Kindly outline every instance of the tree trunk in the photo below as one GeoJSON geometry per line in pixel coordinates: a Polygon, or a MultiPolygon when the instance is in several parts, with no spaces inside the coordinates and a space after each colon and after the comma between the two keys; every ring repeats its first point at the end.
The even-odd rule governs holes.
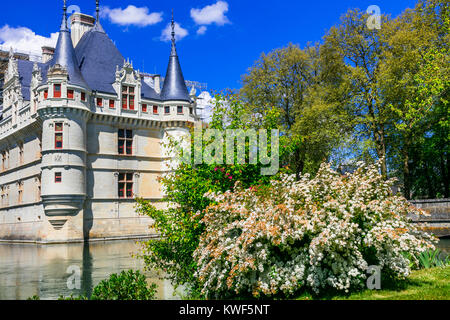
{"type": "Polygon", "coordinates": [[[409,154],[408,150],[409,146],[405,145],[402,151],[403,155],[403,181],[404,187],[403,189],[404,197],[409,200],[411,197],[411,187],[410,180],[409,159],[409,154]]]}
{"type": "Polygon", "coordinates": [[[444,189],[444,198],[448,198],[450,197],[449,193],[450,173],[450,164],[449,162],[450,158],[450,154],[448,152],[445,160],[444,156],[441,154],[440,160],[441,166],[441,176],[443,181],[444,189]]]}
{"type": "Polygon", "coordinates": [[[377,154],[380,160],[381,158],[381,173],[384,178],[387,179],[387,174],[386,153],[386,147],[384,133],[384,128],[382,124],[379,129],[375,131],[375,142],[377,154]]]}

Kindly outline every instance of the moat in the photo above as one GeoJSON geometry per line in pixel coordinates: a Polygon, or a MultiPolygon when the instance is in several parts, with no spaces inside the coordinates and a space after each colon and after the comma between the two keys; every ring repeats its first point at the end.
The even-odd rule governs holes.
{"type": "MultiPolygon", "coordinates": [[[[22,300],[36,295],[44,299],[57,299],[62,295],[66,296],[83,294],[89,295],[93,287],[113,273],[118,273],[123,270],[133,269],[144,271],[143,261],[133,256],[139,252],[140,245],[135,241],[115,241],[111,242],[99,242],[87,244],[43,245],[0,244],[0,300],[22,300]],[[69,268],[81,270],[81,289],[69,290],[67,283],[69,278],[74,273],[68,273],[69,268]]],[[[169,282],[160,280],[156,272],[145,272],[150,281],[158,285],[158,299],[180,299],[179,295],[175,294],[169,282]]],[[[442,239],[439,244],[440,249],[450,255],[450,239],[442,239]]]]}
{"type": "MultiPolygon", "coordinates": [[[[88,244],[39,245],[13,244],[0,244],[0,300],[22,300],[36,295],[43,299],[57,299],[61,295],[66,296],[83,294],[89,295],[93,287],[113,273],[119,273],[123,270],[131,269],[144,271],[144,264],[142,260],[132,256],[139,252],[140,245],[135,241],[113,241],[111,242],[95,242],[88,244]],[[67,283],[70,277],[74,274],[72,270],[81,270],[81,289],[69,290],[67,283]]],[[[158,284],[158,291],[157,298],[166,300],[179,298],[173,295],[173,289],[169,282],[160,280],[156,272],[145,272],[150,282],[158,284]]]]}

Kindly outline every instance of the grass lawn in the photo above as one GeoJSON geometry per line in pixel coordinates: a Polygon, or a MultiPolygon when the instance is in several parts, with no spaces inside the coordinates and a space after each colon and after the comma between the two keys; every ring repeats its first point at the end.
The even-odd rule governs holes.
{"type": "MultiPolygon", "coordinates": [[[[443,268],[436,268],[413,271],[408,279],[400,283],[385,285],[381,284],[383,290],[367,290],[360,292],[351,294],[347,296],[343,295],[324,297],[320,299],[343,300],[450,300],[450,267],[443,268]]],[[[318,299],[306,294],[297,298],[300,300],[305,300],[318,299]]]]}

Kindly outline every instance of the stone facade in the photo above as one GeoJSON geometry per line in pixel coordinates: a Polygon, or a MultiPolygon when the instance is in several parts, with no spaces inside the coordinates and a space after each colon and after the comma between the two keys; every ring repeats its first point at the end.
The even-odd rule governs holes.
{"type": "MultiPolygon", "coordinates": [[[[4,88],[4,104],[0,127],[0,184],[1,192],[0,215],[0,241],[36,242],[41,243],[78,242],[92,240],[133,238],[155,236],[150,227],[152,220],[135,213],[135,197],[151,200],[159,207],[164,207],[162,190],[157,178],[167,170],[165,163],[170,156],[162,149],[161,144],[169,135],[181,135],[187,132],[187,126],[198,121],[195,96],[166,99],[160,97],[159,76],[154,77],[153,88],[146,87],[143,77],[127,60],[118,65],[109,73],[115,75],[110,90],[93,90],[93,85],[91,73],[82,69],[82,64],[87,62],[77,60],[75,53],[82,55],[83,51],[64,40],[68,33],[65,14],[54,58],[43,64],[17,61],[11,53],[4,88]]],[[[86,45],[89,32],[98,32],[104,40],[106,36],[98,21],[92,30],[83,30],[84,35],[77,34],[72,37],[76,44],[86,45]]],[[[169,66],[173,77],[163,85],[170,86],[174,77],[182,77],[179,67],[171,65],[176,53],[174,35],[169,66]]],[[[180,92],[178,88],[162,88],[169,92],[180,92]]],[[[188,92],[186,88],[182,88],[181,92],[188,92]]]]}

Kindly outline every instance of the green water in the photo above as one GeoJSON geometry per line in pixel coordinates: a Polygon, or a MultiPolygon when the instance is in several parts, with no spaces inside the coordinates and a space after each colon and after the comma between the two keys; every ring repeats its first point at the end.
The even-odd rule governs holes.
{"type": "Polygon", "coordinates": [[[113,273],[119,273],[123,270],[142,270],[150,280],[158,285],[158,299],[177,299],[173,294],[173,290],[169,282],[160,280],[156,272],[145,272],[142,260],[131,256],[139,251],[140,245],[133,241],[113,241],[111,242],[97,242],[89,244],[39,245],[0,244],[0,300],[22,300],[37,295],[44,299],[56,299],[61,295],[67,296],[80,294],[89,295],[93,287],[113,273]],[[80,272],[81,288],[77,290],[74,279],[75,273],[80,272]],[[68,286],[68,279],[71,287],[75,287],[72,291],[68,286]]]}
{"type": "MultiPolygon", "coordinates": [[[[56,299],[61,295],[68,296],[72,294],[77,295],[81,294],[88,295],[94,286],[111,274],[130,269],[143,270],[143,262],[131,255],[138,253],[140,246],[134,241],[115,241],[111,242],[100,242],[87,245],[80,244],[50,245],[41,246],[35,245],[0,244],[0,300],[17,300],[26,299],[37,294],[42,299],[56,299]],[[67,283],[73,273],[67,273],[70,267],[81,270],[81,288],[70,290],[67,283]]],[[[168,281],[161,281],[155,272],[145,272],[150,281],[158,284],[158,299],[179,299],[177,295],[173,296],[173,289],[168,281]]],[[[450,254],[450,239],[441,240],[439,245],[440,249],[450,254]]]]}

